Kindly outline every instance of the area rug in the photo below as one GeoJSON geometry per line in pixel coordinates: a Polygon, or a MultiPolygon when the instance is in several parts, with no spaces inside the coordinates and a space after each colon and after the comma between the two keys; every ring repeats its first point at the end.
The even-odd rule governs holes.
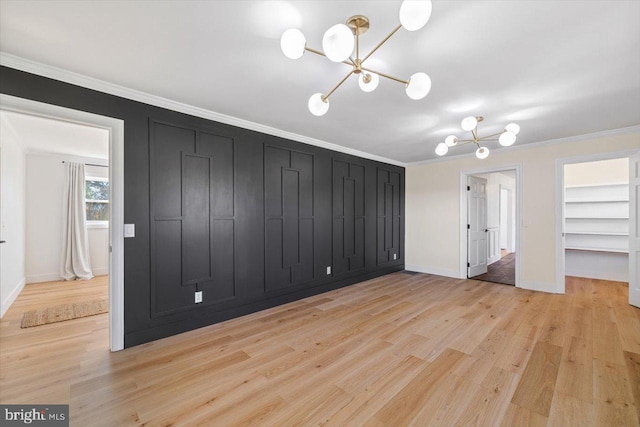
{"type": "Polygon", "coordinates": [[[109,305],[107,299],[96,299],[83,302],[70,304],[63,304],[24,312],[21,324],[21,328],[27,328],[47,324],[65,321],[73,319],[107,313],[109,305]]]}

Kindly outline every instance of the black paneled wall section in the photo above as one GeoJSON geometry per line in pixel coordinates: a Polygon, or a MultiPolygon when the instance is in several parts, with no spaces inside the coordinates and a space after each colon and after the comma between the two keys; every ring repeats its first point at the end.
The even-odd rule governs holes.
{"type": "Polygon", "coordinates": [[[122,119],[125,125],[125,223],[136,223],[136,238],[125,239],[125,347],[131,346],[203,326],[399,270],[404,267],[404,169],[187,115],[37,76],[0,66],[0,93],[122,119]],[[196,291],[202,291],[203,302],[196,304],[194,299],[196,291]]]}

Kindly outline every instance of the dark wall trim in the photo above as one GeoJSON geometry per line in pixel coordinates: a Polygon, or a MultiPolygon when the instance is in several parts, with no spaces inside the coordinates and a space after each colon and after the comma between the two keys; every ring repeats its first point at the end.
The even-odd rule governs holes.
{"type": "Polygon", "coordinates": [[[168,110],[5,67],[0,67],[0,93],[124,120],[125,223],[136,223],[136,237],[125,241],[125,348],[204,326],[400,270],[404,267],[404,168],[357,157],[168,110]],[[194,291],[203,291],[204,303],[194,304],[194,291]]]}

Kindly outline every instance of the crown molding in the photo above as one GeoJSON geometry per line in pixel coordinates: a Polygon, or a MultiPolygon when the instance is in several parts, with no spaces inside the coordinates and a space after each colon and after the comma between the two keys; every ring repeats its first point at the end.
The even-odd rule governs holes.
{"type": "MultiPolygon", "coordinates": [[[[576,142],[593,139],[620,135],[624,135],[636,133],[640,133],[640,125],[635,125],[627,127],[601,131],[592,133],[572,136],[536,142],[501,148],[492,150],[492,153],[499,153],[503,150],[518,151],[572,142],[576,142]]],[[[476,157],[474,153],[459,154],[461,155],[445,156],[426,160],[406,163],[406,166],[418,166],[426,164],[445,162],[466,158],[476,157]]]]}
{"type": "Polygon", "coordinates": [[[321,140],[294,133],[209,110],[122,86],[98,79],[34,61],[0,51],[0,65],[37,75],[124,98],[210,120],[235,126],[331,150],[393,165],[405,167],[406,163],[321,140]]]}

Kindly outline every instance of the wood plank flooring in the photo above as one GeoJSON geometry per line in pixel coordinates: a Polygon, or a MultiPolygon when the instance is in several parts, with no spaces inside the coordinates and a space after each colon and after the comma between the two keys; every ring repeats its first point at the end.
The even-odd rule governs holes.
{"type": "Polygon", "coordinates": [[[404,271],[115,353],[108,352],[108,315],[101,315],[27,329],[19,328],[22,311],[49,304],[107,296],[106,278],[71,283],[57,282],[27,286],[0,322],[0,403],[69,403],[72,426],[181,425],[229,426],[244,425],[277,426],[300,425],[347,426],[454,426],[458,425],[523,426],[639,426],[640,411],[640,310],[628,305],[626,283],[567,278],[567,295],[544,294],[476,280],[458,280],[404,271]]]}

